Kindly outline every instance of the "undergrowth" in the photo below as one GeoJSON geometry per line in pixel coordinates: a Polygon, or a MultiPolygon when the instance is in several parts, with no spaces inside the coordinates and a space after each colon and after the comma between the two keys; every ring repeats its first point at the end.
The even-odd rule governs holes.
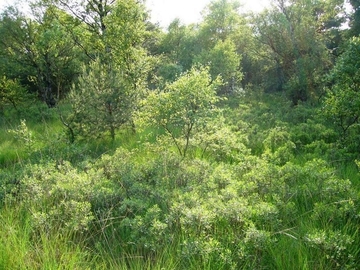
{"type": "Polygon", "coordinates": [[[0,269],[356,269],[360,260],[359,213],[359,172],[354,153],[344,153],[339,146],[334,128],[317,112],[321,109],[304,103],[292,108],[282,95],[255,93],[231,98],[231,106],[222,100],[222,113],[202,131],[208,133],[193,137],[187,158],[180,156],[161,130],[139,124],[135,134],[132,129],[123,129],[113,141],[106,138],[99,140],[69,142],[56,110],[44,108],[28,108],[34,114],[20,114],[10,122],[1,121],[0,170],[0,269]]]}

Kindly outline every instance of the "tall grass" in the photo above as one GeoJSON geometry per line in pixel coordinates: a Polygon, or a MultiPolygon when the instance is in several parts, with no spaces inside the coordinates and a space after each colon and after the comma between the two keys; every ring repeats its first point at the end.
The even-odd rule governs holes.
{"type": "Polygon", "coordinates": [[[34,231],[32,226],[30,214],[20,207],[16,206],[5,206],[0,211],[0,269],[79,269],[94,269],[95,263],[94,255],[89,253],[82,245],[81,241],[76,243],[71,241],[71,231],[68,235],[55,233],[49,234],[39,231],[34,231]]]}
{"type": "MultiPolygon", "coordinates": [[[[108,216],[96,217],[88,231],[80,235],[68,230],[41,231],[34,227],[31,210],[16,202],[3,202],[0,207],[0,269],[156,269],[298,269],[356,269],[356,262],[360,261],[360,238],[357,222],[359,217],[346,208],[346,204],[323,218],[314,218],[314,208],[327,199],[327,190],[320,192],[327,173],[326,167],[309,166],[312,158],[326,159],[305,147],[299,151],[285,164],[279,165],[270,164],[262,155],[265,150],[264,141],[273,125],[279,125],[294,133],[292,126],[298,123],[307,123],[306,116],[311,108],[297,108],[292,111],[287,107],[283,115],[280,108],[286,103],[278,96],[267,101],[264,96],[259,108],[251,104],[238,109],[232,100],[229,122],[244,128],[244,132],[250,132],[248,147],[254,147],[252,157],[246,158],[238,164],[224,158],[216,162],[210,156],[193,162],[170,157],[169,146],[157,141],[157,135],[163,133],[157,129],[149,128],[132,133],[131,128],[120,130],[114,142],[107,138],[86,142],[68,143],[61,123],[53,111],[43,108],[26,118],[24,114],[18,115],[12,122],[2,121],[0,131],[0,170],[11,170],[11,164],[17,164],[16,169],[22,170],[21,164],[40,164],[45,160],[70,161],[77,170],[85,177],[94,177],[93,181],[104,181],[101,192],[108,189],[125,189],[125,193],[109,190],[110,194],[121,194],[110,198],[103,204],[111,203],[108,216]],[[213,221],[211,213],[224,210],[214,202],[228,203],[225,198],[234,194],[233,202],[251,195],[254,203],[262,201],[276,205],[279,214],[264,211],[263,215],[249,205],[233,204],[246,214],[246,206],[262,220],[238,221],[224,218],[213,221]],[[162,245],[152,249],[145,246],[146,241],[140,239],[145,234],[151,235],[151,230],[145,226],[153,226],[155,221],[167,222],[173,202],[188,208],[189,217],[185,214],[178,218],[188,220],[171,231],[174,241],[168,241],[169,237],[154,235],[162,245]],[[185,200],[171,200],[186,193],[199,199],[194,203],[209,212],[209,226],[203,229],[185,200]],[[29,150],[6,130],[16,128],[22,119],[26,119],[27,126],[33,134],[34,142],[29,150]],[[159,217],[146,221],[147,208],[156,205],[162,211],[159,217]],[[251,186],[247,187],[242,178],[246,175],[249,181],[258,181],[262,193],[254,194],[251,186]],[[245,239],[246,230],[253,227],[259,230],[259,235],[254,234],[252,239],[245,239]],[[214,176],[202,171],[222,166],[226,168],[214,176]],[[97,167],[90,167],[104,157],[105,152],[110,160],[97,167]],[[121,220],[134,219],[140,217],[137,224],[121,224],[121,220]],[[140,228],[144,230],[138,233],[139,239],[134,240],[128,235],[140,228]],[[115,157],[111,157],[119,147],[127,149],[115,157]],[[234,185],[234,190],[223,191],[229,184],[234,185]],[[277,189],[276,185],[283,185],[283,194],[277,189]],[[269,187],[278,194],[265,193],[269,187]],[[290,176],[283,181],[277,180],[286,174],[290,176]],[[203,173],[211,175],[213,179],[206,178],[203,173]],[[106,168],[111,176],[102,173],[106,168]],[[266,174],[267,169],[277,175],[266,174]],[[114,212],[126,213],[118,217],[114,212]],[[255,165],[260,166],[256,169],[247,166],[255,165]],[[261,229],[269,234],[261,235],[261,229]],[[205,244],[212,241],[213,247],[205,244]],[[208,205],[204,197],[211,201],[208,205]],[[122,204],[125,199],[129,205],[122,204]],[[257,164],[254,160],[262,160],[257,164]]],[[[328,189],[335,188],[328,202],[324,202],[324,210],[338,204],[347,197],[337,197],[342,185],[347,184],[342,179],[350,179],[359,196],[360,185],[358,169],[354,163],[337,164],[330,176],[337,175],[340,179],[328,189]]],[[[304,135],[291,137],[310,139],[304,135]]],[[[58,178],[71,176],[58,174],[58,178]]],[[[89,197],[93,196],[100,190],[95,190],[89,197]]],[[[228,205],[227,212],[234,210],[228,205]]],[[[310,138],[320,139],[316,134],[310,138]]],[[[305,144],[300,141],[297,145],[305,144]]]]}

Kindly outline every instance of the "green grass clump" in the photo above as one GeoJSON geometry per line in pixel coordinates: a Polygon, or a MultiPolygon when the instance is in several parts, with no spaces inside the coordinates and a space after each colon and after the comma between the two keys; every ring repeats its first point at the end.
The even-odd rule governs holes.
{"type": "Polygon", "coordinates": [[[0,269],[94,269],[95,263],[95,259],[89,256],[89,252],[84,249],[81,241],[77,243],[70,241],[71,237],[71,232],[63,234],[57,233],[48,234],[44,232],[34,230],[31,217],[27,211],[17,206],[5,206],[0,211],[0,224],[1,228],[0,237],[0,269]]]}

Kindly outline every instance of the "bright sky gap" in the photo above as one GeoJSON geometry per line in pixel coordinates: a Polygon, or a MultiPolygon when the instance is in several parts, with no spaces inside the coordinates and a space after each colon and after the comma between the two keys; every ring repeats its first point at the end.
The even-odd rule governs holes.
{"type": "MultiPolygon", "coordinates": [[[[146,3],[147,7],[151,12],[152,22],[159,22],[162,27],[167,27],[175,18],[179,18],[183,23],[187,24],[199,22],[201,19],[201,13],[204,8],[211,3],[211,0],[147,0],[146,3]]],[[[266,7],[270,5],[270,0],[244,0],[239,2],[243,5],[243,11],[252,11],[256,12],[260,11],[266,7]]]]}
{"type": "MultiPolygon", "coordinates": [[[[200,22],[201,18],[201,13],[204,8],[211,3],[212,0],[147,0],[146,5],[151,14],[151,21],[154,23],[159,23],[162,27],[166,28],[175,18],[179,18],[183,23],[187,24],[200,22]]],[[[248,11],[250,10],[256,12],[260,11],[266,7],[270,5],[270,0],[243,0],[239,2],[243,5],[243,11],[248,11]]],[[[19,2],[24,2],[26,1],[12,0],[0,0],[0,10],[7,6],[15,4],[19,2]]],[[[20,7],[25,5],[21,4],[20,7]]]]}

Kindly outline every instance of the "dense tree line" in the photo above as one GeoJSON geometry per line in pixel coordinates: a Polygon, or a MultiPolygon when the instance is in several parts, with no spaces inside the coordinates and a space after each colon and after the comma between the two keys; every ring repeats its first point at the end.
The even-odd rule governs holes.
{"type": "Polygon", "coordinates": [[[1,108],[8,104],[16,107],[31,96],[36,96],[51,108],[64,100],[72,105],[72,112],[61,116],[74,142],[76,136],[87,137],[98,137],[107,132],[114,138],[116,129],[126,124],[134,126],[133,115],[140,107],[140,100],[146,97],[148,90],[166,91],[167,85],[177,80],[179,76],[195,67],[207,66],[212,81],[220,76],[223,82],[216,90],[220,96],[236,93],[252,85],[260,86],[267,92],[284,92],[294,105],[306,101],[317,102],[327,96],[326,110],[334,116],[345,134],[349,127],[358,123],[356,105],[343,111],[338,103],[341,95],[343,102],[359,100],[356,80],[351,86],[338,75],[340,67],[357,69],[356,61],[345,63],[344,58],[357,48],[359,31],[359,2],[350,0],[351,12],[347,15],[345,2],[341,0],[274,0],[269,8],[257,14],[243,13],[239,2],[224,0],[213,1],[204,9],[202,22],[186,26],[177,18],[164,30],[149,21],[149,14],[141,1],[88,0],[84,1],[42,0],[31,3],[31,14],[23,14],[15,7],[9,7],[2,12],[0,19],[1,46],[1,75],[1,108]],[[350,87],[355,95],[349,96],[350,87]]]}

